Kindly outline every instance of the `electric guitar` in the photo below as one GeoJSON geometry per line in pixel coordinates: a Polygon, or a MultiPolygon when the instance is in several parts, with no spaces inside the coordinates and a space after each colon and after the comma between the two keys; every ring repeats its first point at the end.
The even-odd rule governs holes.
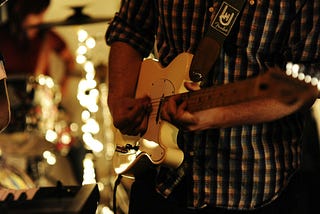
{"type": "Polygon", "coordinates": [[[306,92],[305,84],[297,78],[292,78],[278,68],[273,68],[262,74],[256,77],[223,85],[206,88],[197,91],[189,92],[184,88],[184,82],[189,80],[189,70],[193,55],[188,53],[182,53],[175,58],[167,67],[162,67],[158,62],[153,59],[148,59],[144,60],[141,67],[139,79],[136,91],[136,97],[141,97],[147,94],[152,98],[152,111],[149,118],[147,131],[142,137],[122,135],[118,130],[116,137],[116,148],[113,159],[113,164],[115,172],[124,176],[133,177],[147,168],[162,165],[169,167],[176,168],[181,164],[184,158],[184,154],[179,148],[176,143],[178,129],[169,123],[160,119],[160,115],[162,103],[171,96],[181,95],[184,100],[187,100],[187,110],[191,112],[195,112],[217,107],[230,105],[252,100],[269,97],[276,99],[288,105],[294,104],[297,100],[299,96],[306,92]]]}

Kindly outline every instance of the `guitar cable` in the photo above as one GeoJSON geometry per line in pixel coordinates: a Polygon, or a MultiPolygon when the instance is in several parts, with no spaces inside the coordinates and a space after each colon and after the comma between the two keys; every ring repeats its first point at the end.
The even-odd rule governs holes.
{"type": "Polygon", "coordinates": [[[118,213],[117,212],[117,208],[116,195],[118,185],[121,183],[122,176],[123,175],[119,174],[116,179],[115,182],[113,192],[113,210],[114,214],[118,213]]]}

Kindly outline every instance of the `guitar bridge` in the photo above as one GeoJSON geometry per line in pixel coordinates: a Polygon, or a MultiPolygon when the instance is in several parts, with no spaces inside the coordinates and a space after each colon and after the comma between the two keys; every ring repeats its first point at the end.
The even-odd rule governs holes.
{"type": "Polygon", "coordinates": [[[130,144],[126,144],[125,146],[121,146],[117,145],[115,151],[118,152],[123,153],[127,153],[131,150],[139,151],[137,150],[139,150],[139,146],[134,146],[130,144]]]}

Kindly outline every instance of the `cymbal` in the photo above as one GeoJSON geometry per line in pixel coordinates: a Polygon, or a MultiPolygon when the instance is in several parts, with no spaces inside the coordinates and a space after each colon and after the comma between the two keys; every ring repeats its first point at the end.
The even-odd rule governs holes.
{"type": "Polygon", "coordinates": [[[30,28],[34,28],[34,27],[42,29],[45,29],[53,27],[64,26],[81,25],[99,23],[105,22],[107,23],[111,21],[113,17],[97,17],[93,18],[90,16],[84,13],[83,12],[84,6],[73,6],[75,7],[70,7],[73,9],[74,13],[70,16],[65,19],[66,20],[52,22],[48,22],[37,25],[29,26],[30,28]]]}

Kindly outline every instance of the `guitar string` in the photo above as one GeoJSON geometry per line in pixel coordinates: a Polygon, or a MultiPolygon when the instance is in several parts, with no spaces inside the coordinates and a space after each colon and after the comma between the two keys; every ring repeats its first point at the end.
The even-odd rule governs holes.
{"type": "MultiPolygon", "coordinates": [[[[286,69],[286,74],[295,78],[298,78],[299,80],[303,80],[307,83],[310,83],[315,86],[318,86],[319,91],[320,89],[320,84],[317,78],[312,78],[307,75],[302,77],[301,73],[304,74],[300,71],[299,73],[299,70],[303,70],[303,68],[299,67],[300,66],[296,64],[292,64],[288,63],[286,69]]],[[[155,98],[151,99],[152,109],[153,109],[150,115],[150,117],[156,117],[158,116],[158,112],[159,104],[160,104],[163,97],[159,97],[161,98],[155,98]]],[[[224,94],[215,93],[215,91],[210,91],[211,95],[212,96],[207,97],[208,100],[215,96],[215,95],[219,95],[218,97],[222,98],[226,96],[230,95],[235,92],[233,91],[229,91],[231,92],[227,93],[224,90],[224,94]]],[[[207,105],[201,102],[205,100],[197,99],[190,99],[189,98],[188,103],[190,106],[199,104],[200,101],[202,105],[207,105]]],[[[205,95],[202,97],[206,96],[207,92],[207,91],[203,89],[200,95],[205,95]]],[[[217,103],[224,104],[223,100],[219,99],[221,101],[217,103]]],[[[242,99],[244,98],[240,98],[240,100],[242,99]]],[[[218,105],[220,104],[215,103],[218,105]]],[[[196,95],[199,96],[199,95],[200,94],[196,95]]],[[[214,101],[217,102],[217,100],[214,101]]]]}
{"type": "MultiPolygon", "coordinates": [[[[155,98],[151,99],[151,103],[153,111],[152,112],[150,115],[150,117],[157,117],[158,111],[159,106],[161,102],[163,99],[163,97],[159,97],[161,98],[155,98]]],[[[188,102],[193,105],[194,103],[194,105],[198,103],[198,100],[189,99],[188,102]]],[[[202,94],[200,95],[205,95],[207,94],[206,90],[202,90],[202,94]]]]}

